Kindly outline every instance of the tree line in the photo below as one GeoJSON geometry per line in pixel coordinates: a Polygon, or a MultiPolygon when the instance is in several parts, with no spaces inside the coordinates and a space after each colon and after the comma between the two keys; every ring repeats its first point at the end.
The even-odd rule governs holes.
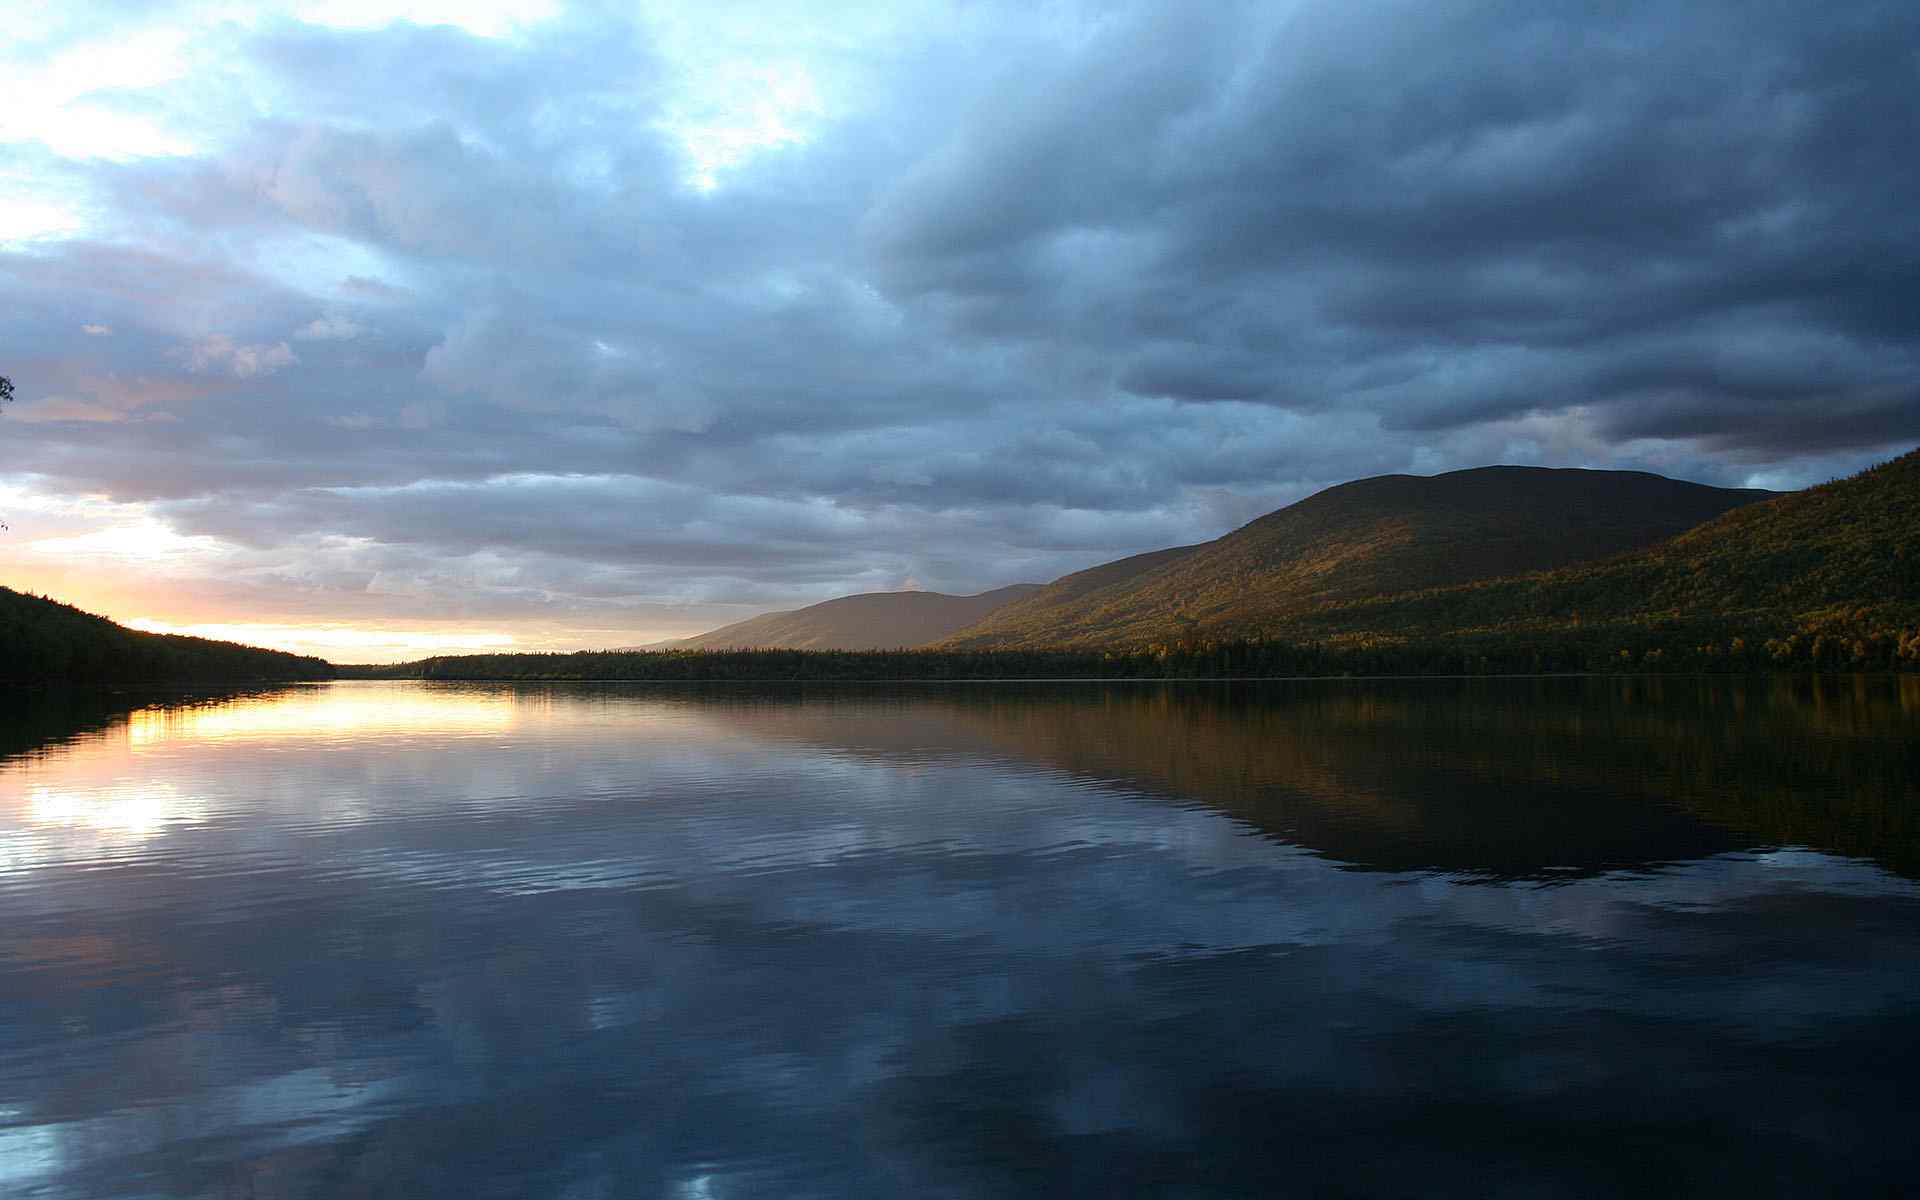
{"type": "Polygon", "coordinates": [[[316,680],[333,678],[335,669],[322,659],[201,638],[139,632],[59,602],[0,587],[0,680],[60,683],[151,683],[316,680]]]}
{"type": "Polygon", "coordinates": [[[463,680],[809,681],[1182,678],[1244,678],[1302,676],[1546,674],[1581,673],[1748,673],[1779,670],[1851,672],[1920,671],[1920,622],[1893,625],[1865,609],[1817,612],[1788,627],[1675,616],[1544,631],[1496,630],[1429,636],[1360,635],[1320,640],[1255,637],[1172,640],[1101,649],[923,650],[664,650],[443,656],[387,667],[341,668],[343,676],[463,680]]]}

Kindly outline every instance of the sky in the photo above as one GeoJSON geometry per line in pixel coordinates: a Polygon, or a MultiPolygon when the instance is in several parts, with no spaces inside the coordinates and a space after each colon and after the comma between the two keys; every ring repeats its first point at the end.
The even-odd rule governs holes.
{"type": "Polygon", "coordinates": [[[18,391],[0,422],[0,581],[134,623],[371,662],[448,652],[636,645],[853,592],[913,588],[969,593],[1197,541],[1348,478],[1507,463],[1641,469],[1718,484],[1794,488],[1845,474],[1920,442],[1920,6],[1899,2],[1455,0],[1115,2],[393,0],[284,4],[12,1],[0,57],[0,369],[18,391]]]}

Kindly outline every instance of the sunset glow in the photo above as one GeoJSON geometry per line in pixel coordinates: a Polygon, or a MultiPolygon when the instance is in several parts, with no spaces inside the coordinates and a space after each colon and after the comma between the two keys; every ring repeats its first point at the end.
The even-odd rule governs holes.
{"type": "Polygon", "coordinates": [[[426,735],[498,733],[513,728],[517,699],[507,694],[444,693],[426,696],[372,685],[347,689],[314,689],[255,700],[200,707],[142,709],[128,715],[127,742],[136,751],[175,742],[290,739],[299,741],[347,735],[413,734],[426,735]]]}
{"type": "Polygon", "coordinates": [[[496,652],[517,649],[517,640],[512,634],[481,632],[435,632],[340,626],[304,626],[213,622],[179,626],[147,618],[134,618],[125,622],[129,627],[152,633],[176,634],[255,645],[323,657],[339,662],[393,662],[447,654],[496,652]]]}

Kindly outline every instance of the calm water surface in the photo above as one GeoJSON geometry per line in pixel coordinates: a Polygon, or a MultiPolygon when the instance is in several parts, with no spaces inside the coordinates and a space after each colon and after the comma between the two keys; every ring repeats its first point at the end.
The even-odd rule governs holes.
{"type": "Polygon", "coordinates": [[[506,1197],[1895,1194],[1913,1183],[1920,1035],[1920,680],[1719,681],[1650,680],[764,689],[343,683],[222,697],[14,696],[0,703],[0,1195],[38,1197],[506,1197]]]}

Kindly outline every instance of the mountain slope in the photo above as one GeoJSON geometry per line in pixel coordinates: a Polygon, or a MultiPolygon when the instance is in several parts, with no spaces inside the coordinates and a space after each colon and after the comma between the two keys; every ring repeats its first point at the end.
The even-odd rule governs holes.
{"type": "Polygon", "coordinates": [[[1146,552],[1066,575],[994,611],[966,630],[957,631],[953,644],[977,630],[1020,629],[1047,630],[1071,625],[1087,607],[1101,604],[1104,597],[1121,594],[1141,577],[1170,566],[1204,547],[1196,545],[1146,552]]]}
{"type": "MultiPolygon", "coordinates": [[[[1426,477],[1389,475],[1336,486],[1250,523],[1210,543],[1162,554],[1143,569],[1124,570],[1056,600],[1050,588],[995,613],[945,642],[954,649],[1140,642],[1195,634],[1210,636],[1254,633],[1333,602],[1430,588],[1562,566],[1642,548],[1773,493],[1708,487],[1645,473],[1499,466],[1426,477]]],[[[1155,557],[1149,554],[1081,573],[1090,575],[1155,557]]]]}
{"type": "Polygon", "coordinates": [[[0,680],[15,682],[84,683],[190,682],[327,679],[333,677],[333,668],[323,660],[226,642],[130,630],[104,618],[61,603],[0,587],[0,680]]]}
{"type": "Polygon", "coordinates": [[[1897,622],[1920,616],[1920,449],[1849,478],[1737,509],[1658,545],[1607,561],[1411,594],[1373,597],[1302,616],[1294,625],[1315,635],[1390,632],[1399,635],[1494,629],[1566,629],[1659,616],[1741,618],[1756,632],[1786,632],[1810,614],[1834,608],[1867,609],[1897,622]]]}
{"type": "Polygon", "coordinates": [[[659,647],[663,649],[710,649],[763,648],[831,650],[891,649],[936,642],[990,614],[996,609],[1037,590],[1039,585],[1019,584],[967,597],[922,591],[869,593],[837,598],[797,610],[766,614],[659,647]]]}

